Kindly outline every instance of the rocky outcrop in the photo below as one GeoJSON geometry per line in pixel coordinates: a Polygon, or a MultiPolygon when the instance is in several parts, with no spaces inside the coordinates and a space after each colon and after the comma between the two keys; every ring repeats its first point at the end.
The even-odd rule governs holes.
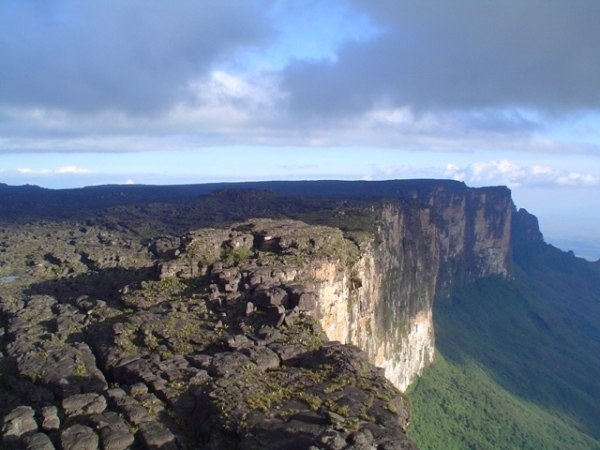
{"type": "Polygon", "coordinates": [[[544,242],[543,234],[541,233],[537,217],[531,214],[525,209],[522,208],[518,210],[513,210],[511,235],[512,239],[513,249],[531,244],[538,244],[544,242]]]}
{"type": "Polygon", "coordinates": [[[358,346],[367,354],[371,362],[384,369],[385,376],[403,391],[433,359],[434,343],[432,308],[439,264],[439,235],[429,207],[404,207],[392,201],[372,211],[377,227],[374,233],[353,241],[344,237],[340,230],[326,227],[316,227],[293,221],[258,220],[235,226],[227,232],[223,230],[193,232],[182,238],[177,258],[159,263],[157,273],[165,280],[172,276],[191,277],[210,271],[212,292],[245,293],[249,299],[248,312],[255,308],[266,308],[273,317],[275,326],[290,322],[295,317],[285,310],[295,308],[310,314],[318,320],[329,339],[358,346]],[[236,265],[233,269],[213,260],[220,255],[236,265]]]}
{"type": "Polygon", "coordinates": [[[58,239],[44,239],[37,228],[24,227],[13,233],[2,228],[3,273],[9,274],[0,297],[2,392],[7,400],[0,408],[3,417],[3,443],[9,448],[182,448],[413,448],[403,433],[409,416],[401,393],[434,358],[433,301],[447,294],[453,286],[491,275],[510,276],[511,224],[526,241],[539,239],[530,215],[515,211],[506,188],[470,189],[459,183],[418,182],[405,184],[384,199],[351,206],[335,203],[330,217],[317,219],[341,228],[313,225],[295,220],[256,219],[220,228],[201,228],[180,236],[162,235],[151,241],[134,238],[136,233],[124,225],[105,229],[95,223],[65,228],[55,225],[58,239]]]}
{"type": "Polygon", "coordinates": [[[359,248],[338,230],[295,222],[266,220],[236,225],[229,229],[195,231],[179,240],[161,239],[162,244],[150,248],[167,259],[157,265],[158,280],[148,270],[123,272],[112,290],[90,274],[53,280],[25,288],[20,296],[0,299],[0,320],[3,326],[1,364],[3,371],[0,387],[10,392],[2,406],[2,445],[7,448],[171,449],[200,448],[315,448],[326,449],[364,448],[415,449],[404,433],[410,417],[404,398],[361,349],[329,340],[312,314],[318,315],[319,296],[327,280],[315,278],[330,268],[349,280],[351,289],[358,289],[358,280],[342,274],[358,264],[359,248]],[[79,288],[87,295],[76,295],[79,288]]]}
{"type": "MultiPolygon", "coordinates": [[[[433,183],[406,190],[401,194],[413,200],[387,201],[372,208],[372,221],[377,225],[371,234],[353,245],[338,232],[286,222],[258,221],[229,231],[226,237],[223,230],[201,230],[183,237],[182,244],[176,251],[179,256],[160,264],[158,270],[161,276],[196,276],[206,270],[211,261],[226,254],[231,258],[267,252],[279,257],[269,261],[263,259],[261,269],[248,269],[248,279],[244,280],[243,271],[234,276],[226,271],[218,273],[215,285],[230,292],[237,290],[241,283],[253,288],[258,284],[290,286],[304,280],[312,281],[313,306],[307,310],[318,319],[330,339],[359,346],[377,366],[384,368],[386,376],[402,391],[434,360],[434,338],[432,307],[434,299],[448,294],[452,287],[491,275],[508,276],[510,272],[512,207],[509,189],[501,188],[471,189],[456,183],[438,185],[433,183]]],[[[254,303],[265,302],[266,291],[259,290],[254,303]]]]}

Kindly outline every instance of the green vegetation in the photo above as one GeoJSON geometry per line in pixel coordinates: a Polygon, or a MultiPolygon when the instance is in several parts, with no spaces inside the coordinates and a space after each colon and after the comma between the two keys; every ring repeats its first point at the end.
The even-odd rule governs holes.
{"type": "Polygon", "coordinates": [[[252,249],[244,247],[239,247],[235,248],[225,247],[221,251],[220,259],[227,265],[237,265],[250,259],[254,254],[252,249]]]}
{"type": "Polygon", "coordinates": [[[180,278],[174,277],[170,277],[155,281],[153,280],[143,281],[141,284],[142,295],[148,300],[167,299],[182,292],[185,289],[186,285],[180,278]]]}
{"type": "Polygon", "coordinates": [[[211,264],[219,259],[220,254],[218,246],[210,239],[210,233],[215,231],[211,229],[206,229],[204,230],[198,230],[192,242],[185,248],[185,254],[189,261],[198,263],[202,265],[207,265],[211,264]]]}
{"type": "Polygon", "coordinates": [[[77,358],[74,369],[73,374],[77,379],[84,380],[88,378],[89,374],[84,362],[77,358]]]}
{"type": "Polygon", "coordinates": [[[600,386],[597,381],[600,377],[600,304],[598,300],[600,281],[597,267],[547,246],[539,246],[534,252],[520,256],[513,281],[494,278],[482,280],[473,285],[460,288],[449,301],[437,301],[434,312],[438,353],[436,361],[418,381],[408,394],[412,403],[413,421],[409,436],[423,449],[457,448],[496,449],[600,449],[600,386]]]}
{"type": "Polygon", "coordinates": [[[409,393],[411,403],[412,419],[409,435],[417,444],[421,450],[458,449],[487,449],[491,450],[506,449],[589,449],[600,448],[600,443],[577,429],[576,424],[545,409],[523,399],[501,387],[487,370],[473,361],[451,362],[438,353],[436,361],[416,383],[409,393]]]}

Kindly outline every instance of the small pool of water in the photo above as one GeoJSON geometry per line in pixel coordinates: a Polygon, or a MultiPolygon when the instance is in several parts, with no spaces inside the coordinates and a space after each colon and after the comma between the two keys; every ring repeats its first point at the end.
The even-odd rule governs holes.
{"type": "Polygon", "coordinates": [[[12,275],[8,276],[0,277],[0,282],[8,283],[16,281],[19,278],[17,277],[19,276],[12,275]]]}

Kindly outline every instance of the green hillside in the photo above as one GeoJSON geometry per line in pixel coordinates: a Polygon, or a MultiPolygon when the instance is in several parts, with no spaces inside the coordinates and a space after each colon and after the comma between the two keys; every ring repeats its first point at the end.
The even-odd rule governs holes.
{"type": "Polygon", "coordinates": [[[600,449],[600,298],[600,275],[598,264],[587,262],[542,243],[535,243],[514,253],[516,263],[514,279],[505,280],[497,278],[481,280],[477,283],[457,290],[451,299],[437,302],[434,309],[438,355],[436,362],[408,393],[412,403],[413,419],[410,435],[422,449],[528,449],[600,449]]]}

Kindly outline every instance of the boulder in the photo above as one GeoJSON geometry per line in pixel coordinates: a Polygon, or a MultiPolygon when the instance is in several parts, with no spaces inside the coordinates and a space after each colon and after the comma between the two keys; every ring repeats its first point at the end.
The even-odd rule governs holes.
{"type": "Polygon", "coordinates": [[[21,437],[28,433],[36,432],[38,429],[38,425],[34,418],[35,414],[34,410],[29,406],[18,406],[11,411],[4,417],[4,421],[2,431],[3,442],[8,443],[17,443],[21,437]]]}
{"type": "Polygon", "coordinates": [[[208,370],[209,375],[216,377],[227,377],[240,372],[245,367],[254,367],[255,365],[248,356],[238,352],[226,352],[224,353],[218,353],[214,355],[208,370]]]}
{"type": "Polygon", "coordinates": [[[49,437],[49,436],[44,433],[37,433],[28,435],[23,438],[23,442],[24,450],[55,450],[55,447],[49,437]]]}
{"type": "Polygon", "coordinates": [[[103,396],[93,393],[88,393],[84,394],[79,394],[65,398],[62,402],[62,407],[66,416],[76,416],[100,413],[106,409],[106,401],[103,396]]]}
{"type": "Polygon", "coordinates": [[[41,409],[40,417],[42,429],[46,431],[51,431],[56,430],[60,428],[60,420],[58,416],[58,410],[56,406],[46,406],[41,409]]]}
{"type": "Polygon", "coordinates": [[[255,346],[256,347],[245,348],[241,350],[242,353],[250,358],[250,359],[261,371],[274,370],[278,368],[280,364],[280,360],[278,356],[274,351],[267,347],[255,346]]]}
{"type": "Polygon", "coordinates": [[[159,422],[155,421],[140,424],[139,429],[140,439],[145,448],[149,450],[178,450],[178,448],[175,435],[159,422]]]}
{"type": "Polygon", "coordinates": [[[63,450],[98,450],[99,439],[98,436],[93,429],[87,426],[79,424],[76,424],[62,431],[60,439],[61,446],[63,450]]]}
{"type": "Polygon", "coordinates": [[[103,450],[124,450],[130,448],[134,442],[134,438],[129,425],[118,413],[109,411],[90,416],[89,420],[99,431],[103,450]]]}

